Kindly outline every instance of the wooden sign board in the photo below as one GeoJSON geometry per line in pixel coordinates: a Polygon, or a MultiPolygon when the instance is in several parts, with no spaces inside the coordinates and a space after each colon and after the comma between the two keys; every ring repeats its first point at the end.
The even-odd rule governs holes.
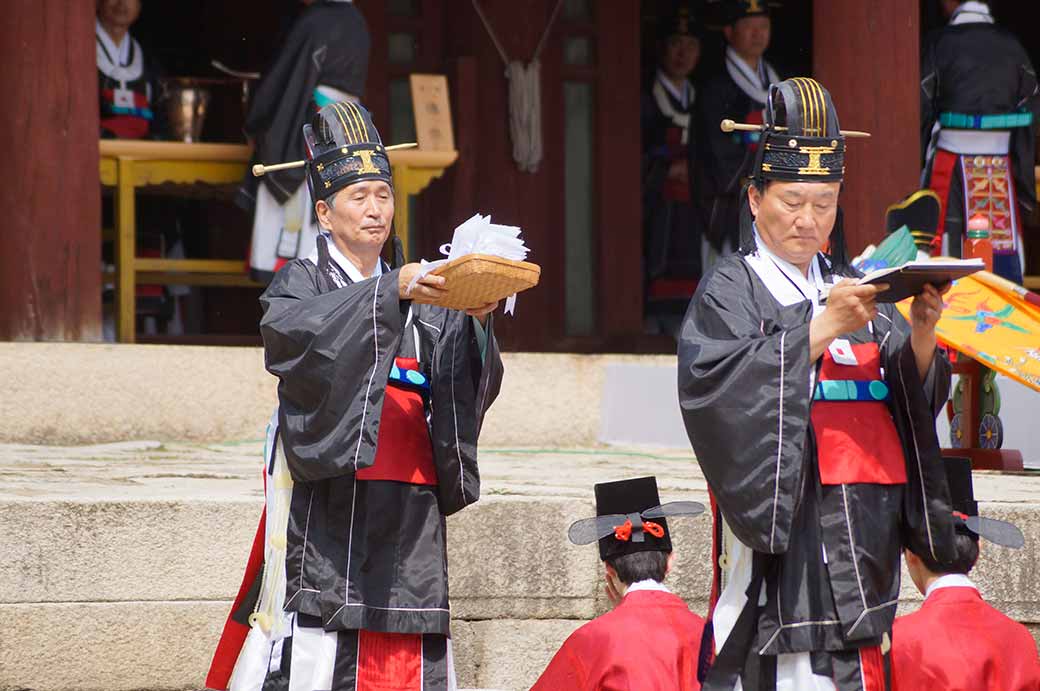
{"type": "Polygon", "coordinates": [[[420,150],[451,151],[455,149],[449,101],[447,78],[443,75],[419,74],[410,74],[410,83],[418,146],[420,150]]]}

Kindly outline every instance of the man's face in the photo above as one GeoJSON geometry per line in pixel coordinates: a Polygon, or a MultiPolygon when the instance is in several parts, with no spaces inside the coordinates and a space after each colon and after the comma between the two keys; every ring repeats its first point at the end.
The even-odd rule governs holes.
{"type": "Polygon", "coordinates": [[[769,249],[783,259],[797,266],[805,266],[826,245],[836,219],[840,182],[822,182],[818,183],[773,181],[769,183],[761,194],[752,186],[749,190],[749,200],[759,233],[769,249]]]}
{"type": "Polygon", "coordinates": [[[333,206],[319,200],[315,207],[320,225],[331,233],[338,242],[357,254],[368,254],[373,251],[378,252],[383,246],[389,234],[394,214],[394,199],[391,187],[384,181],[362,181],[346,187],[335,195],[333,206]]]}
{"type": "Polygon", "coordinates": [[[684,36],[676,35],[668,38],[663,47],[661,68],[671,78],[676,80],[688,77],[696,67],[700,56],[700,43],[698,39],[692,36],[684,36]]]}
{"type": "Polygon", "coordinates": [[[140,0],[98,0],[98,15],[103,24],[128,28],[138,19],[141,9],[140,0]]]}
{"type": "Polygon", "coordinates": [[[755,59],[761,58],[770,45],[771,19],[765,15],[757,15],[739,19],[731,25],[724,28],[724,34],[728,43],[740,56],[755,59]]]}

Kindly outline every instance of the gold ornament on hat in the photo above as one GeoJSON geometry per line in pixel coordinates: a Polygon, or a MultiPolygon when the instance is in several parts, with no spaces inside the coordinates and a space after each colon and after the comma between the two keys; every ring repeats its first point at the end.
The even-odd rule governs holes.
{"type": "MultiPolygon", "coordinates": [[[[252,168],[252,174],[256,177],[260,177],[269,172],[302,167],[306,165],[306,160],[300,160],[289,162],[269,165],[261,164],[255,164],[252,168]]],[[[372,162],[373,149],[367,149],[354,152],[354,156],[362,158],[363,166],[360,172],[367,173],[379,173],[372,162]]],[[[387,151],[406,149],[417,147],[417,143],[412,142],[382,147],[387,151]]],[[[323,168],[319,166],[319,171],[323,168]]]]}

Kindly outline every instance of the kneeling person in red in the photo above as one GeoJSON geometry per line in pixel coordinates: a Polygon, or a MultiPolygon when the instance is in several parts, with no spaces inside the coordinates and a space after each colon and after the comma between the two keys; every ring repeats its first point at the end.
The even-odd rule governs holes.
{"type": "Polygon", "coordinates": [[[698,515],[704,511],[703,505],[688,500],[661,505],[654,476],[595,485],[597,516],[574,523],[568,533],[573,544],[590,544],[598,540],[601,559],[605,562],[606,589],[615,609],[580,627],[567,639],[531,691],[569,690],[576,691],[695,691],[700,688],[697,678],[697,666],[704,620],[690,611],[682,599],[670,592],[662,583],[672,564],[673,555],[666,517],[698,515]]]}
{"type": "Polygon", "coordinates": [[[973,497],[970,460],[950,457],[945,462],[952,503],[957,519],[956,560],[940,564],[927,555],[919,555],[908,549],[904,554],[912,580],[925,599],[920,611],[895,619],[891,656],[893,688],[897,691],[928,689],[932,691],[1034,691],[1040,688],[1040,663],[1035,642],[1026,628],[986,603],[968,576],[979,556],[979,536],[1004,547],[1020,548],[1025,542],[1022,533],[1012,524],[978,516],[978,506],[973,497]]]}

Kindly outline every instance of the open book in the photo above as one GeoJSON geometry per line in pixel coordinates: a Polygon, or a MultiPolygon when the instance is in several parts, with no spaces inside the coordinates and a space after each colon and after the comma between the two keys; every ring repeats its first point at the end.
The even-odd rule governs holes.
{"type": "Polygon", "coordinates": [[[980,258],[970,259],[943,259],[929,261],[910,261],[900,266],[875,270],[868,273],[859,280],[859,284],[869,284],[888,283],[890,288],[876,296],[877,302],[899,302],[909,297],[915,296],[923,291],[926,283],[939,287],[948,282],[985,269],[984,261],[980,258]]]}

